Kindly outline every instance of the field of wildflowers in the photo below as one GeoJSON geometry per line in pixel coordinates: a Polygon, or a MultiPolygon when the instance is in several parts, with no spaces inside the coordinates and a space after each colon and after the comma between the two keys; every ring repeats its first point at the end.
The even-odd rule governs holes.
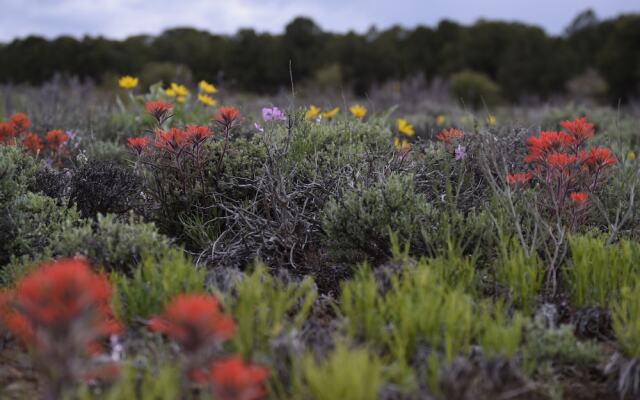
{"type": "Polygon", "coordinates": [[[256,98],[234,94],[203,80],[192,86],[175,82],[142,89],[136,76],[122,76],[116,95],[76,86],[64,88],[65,99],[54,107],[38,99],[49,89],[15,91],[0,109],[0,399],[212,399],[223,400],[298,399],[336,400],[411,399],[640,399],[640,206],[636,195],[640,174],[637,158],[640,117],[631,107],[619,110],[574,105],[523,110],[514,107],[471,111],[450,104],[382,96],[367,99],[291,96],[256,98]]]}

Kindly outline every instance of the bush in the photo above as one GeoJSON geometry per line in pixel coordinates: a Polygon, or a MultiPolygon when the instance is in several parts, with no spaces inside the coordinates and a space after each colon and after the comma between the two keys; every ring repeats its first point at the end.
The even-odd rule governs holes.
{"type": "Polygon", "coordinates": [[[466,104],[476,109],[486,105],[490,107],[495,105],[499,102],[500,96],[500,87],[486,75],[482,73],[467,70],[454,74],[451,78],[451,87],[452,95],[466,104]]]}
{"type": "Polygon", "coordinates": [[[117,214],[122,214],[127,212],[140,202],[141,182],[140,178],[131,171],[108,161],[95,161],[85,163],[74,173],[70,181],[70,188],[69,199],[76,204],[77,208],[85,218],[94,217],[99,213],[104,214],[110,213],[117,214]]]}
{"type": "Polygon", "coordinates": [[[365,258],[380,259],[390,254],[390,232],[396,233],[401,244],[407,242],[414,247],[421,248],[421,236],[420,227],[426,224],[430,208],[423,196],[415,192],[413,176],[407,175],[393,175],[387,180],[368,188],[360,188],[347,193],[340,199],[330,201],[322,212],[322,226],[325,236],[325,243],[336,256],[352,261],[365,258]]]}
{"type": "Polygon", "coordinates": [[[53,254],[57,256],[69,257],[80,255],[88,258],[92,265],[103,268],[109,271],[117,271],[125,273],[130,273],[132,269],[142,261],[142,255],[147,254],[159,258],[171,245],[171,241],[159,233],[153,224],[144,223],[132,215],[127,222],[119,222],[114,215],[98,215],[97,221],[88,221],[76,228],[64,230],[59,236],[56,242],[51,244],[53,254]]]}
{"type": "Polygon", "coordinates": [[[312,280],[308,278],[298,283],[285,283],[278,279],[271,276],[263,265],[258,264],[253,271],[237,284],[231,294],[221,294],[226,310],[235,317],[237,324],[237,332],[232,340],[234,348],[246,357],[254,358],[252,354],[268,352],[271,341],[283,333],[293,330],[299,330],[309,314],[312,305],[316,297],[316,292],[312,280]]]}
{"type": "Polygon", "coordinates": [[[328,355],[326,359],[318,363],[312,355],[306,355],[303,360],[301,370],[303,391],[298,395],[302,398],[310,397],[317,400],[332,400],[339,399],[362,400],[373,400],[378,399],[378,395],[384,381],[383,375],[384,371],[382,361],[377,357],[371,354],[365,349],[348,350],[345,345],[338,345],[335,350],[328,355]],[[302,395],[307,392],[307,396],[302,395]]]}
{"type": "Polygon", "coordinates": [[[565,269],[565,274],[573,305],[579,307],[595,305],[605,307],[612,302],[616,301],[623,287],[640,275],[640,271],[637,261],[640,257],[640,244],[625,240],[607,246],[602,237],[588,236],[577,236],[570,239],[571,258],[565,269]]]}
{"type": "Polygon", "coordinates": [[[636,358],[640,358],[640,279],[636,278],[621,290],[620,299],[614,304],[612,315],[613,326],[618,344],[623,354],[628,357],[636,358]]]}
{"type": "Polygon", "coordinates": [[[533,311],[535,304],[535,300],[540,290],[544,276],[544,266],[536,253],[527,256],[523,248],[517,244],[515,240],[511,240],[510,243],[503,243],[499,258],[496,263],[496,278],[499,283],[509,289],[509,294],[515,306],[522,310],[528,315],[533,311]]]}
{"type": "Polygon", "coordinates": [[[160,255],[144,255],[141,263],[135,268],[130,276],[116,272],[111,276],[117,293],[114,297],[114,309],[119,319],[128,324],[137,320],[144,320],[152,315],[161,313],[166,303],[179,294],[197,293],[204,291],[205,270],[197,269],[181,249],[167,249],[162,251],[160,255]]]}
{"type": "Polygon", "coordinates": [[[10,146],[0,145],[0,209],[4,209],[11,200],[20,194],[25,192],[27,188],[33,184],[37,168],[37,164],[33,158],[25,154],[17,146],[10,146]]]}
{"type": "Polygon", "coordinates": [[[58,241],[63,233],[81,225],[81,220],[75,208],[68,207],[65,203],[46,196],[28,192],[14,200],[4,211],[0,224],[0,265],[8,262],[10,257],[17,257],[28,256],[32,258],[37,258],[58,241]]]}

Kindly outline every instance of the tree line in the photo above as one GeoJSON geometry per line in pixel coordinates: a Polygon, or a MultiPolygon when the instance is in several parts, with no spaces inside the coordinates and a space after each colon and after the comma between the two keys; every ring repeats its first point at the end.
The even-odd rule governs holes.
{"type": "Polygon", "coordinates": [[[524,24],[482,20],[468,26],[445,20],[434,27],[419,26],[412,29],[394,27],[384,30],[371,29],[364,33],[349,32],[341,34],[324,31],[311,19],[299,17],[289,23],[282,34],[259,33],[252,29],[243,29],[232,35],[219,35],[190,28],[170,29],[157,36],[140,35],[121,40],[112,40],[100,37],[85,37],[81,39],[65,36],[50,40],[35,36],[18,39],[0,45],[0,82],[40,84],[60,73],[100,82],[113,74],[141,74],[152,65],[183,65],[196,78],[218,83],[223,80],[225,85],[234,89],[264,93],[273,92],[290,85],[290,71],[297,82],[332,79],[362,95],[374,84],[421,75],[428,81],[438,77],[448,77],[457,72],[469,70],[484,74],[499,85],[503,98],[516,100],[531,96],[542,98],[564,91],[569,81],[589,70],[596,70],[606,83],[608,100],[615,102],[640,95],[640,14],[622,15],[612,19],[600,20],[589,10],[578,15],[561,36],[548,35],[539,27],[524,24]]]}

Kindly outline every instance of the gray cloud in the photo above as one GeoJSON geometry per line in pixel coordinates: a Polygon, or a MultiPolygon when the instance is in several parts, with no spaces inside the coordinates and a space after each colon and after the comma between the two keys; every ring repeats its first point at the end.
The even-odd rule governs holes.
{"type": "Polygon", "coordinates": [[[134,34],[145,33],[156,34],[167,28],[179,26],[190,26],[215,32],[232,33],[242,27],[251,27],[260,31],[279,32],[294,16],[303,15],[313,18],[323,29],[335,31],[357,30],[364,31],[372,25],[382,28],[397,24],[410,27],[420,24],[433,25],[445,18],[469,24],[480,18],[521,21],[542,26],[550,33],[559,34],[578,12],[591,8],[602,18],[625,12],[640,12],[640,5],[637,0],[481,0],[395,0],[391,1],[349,0],[154,0],[0,0],[0,40],[5,41],[34,34],[50,37],[65,35],[79,36],[88,35],[101,35],[114,38],[121,38],[134,34]]]}

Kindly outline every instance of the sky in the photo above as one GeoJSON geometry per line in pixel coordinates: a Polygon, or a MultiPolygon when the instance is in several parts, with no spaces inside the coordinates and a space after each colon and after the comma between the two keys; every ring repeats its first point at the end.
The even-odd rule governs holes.
{"type": "Polygon", "coordinates": [[[87,35],[121,39],[134,34],[157,34],[168,28],[189,26],[217,33],[233,34],[240,28],[253,28],[261,32],[279,33],[296,16],[311,17],[323,30],[341,32],[352,30],[363,32],[373,25],[381,29],[394,25],[400,25],[409,28],[419,25],[435,26],[442,18],[469,24],[481,18],[495,20],[519,21],[541,26],[550,34],[560,34],[578,13],[591,7],[600,19],[631,12],[640,12],[640,0],[350,0],[0,0],[0,41],[6,42],[18,37],[24,37],[33,34],[50,38],[65,35],[80,37],[87,35]]]}

